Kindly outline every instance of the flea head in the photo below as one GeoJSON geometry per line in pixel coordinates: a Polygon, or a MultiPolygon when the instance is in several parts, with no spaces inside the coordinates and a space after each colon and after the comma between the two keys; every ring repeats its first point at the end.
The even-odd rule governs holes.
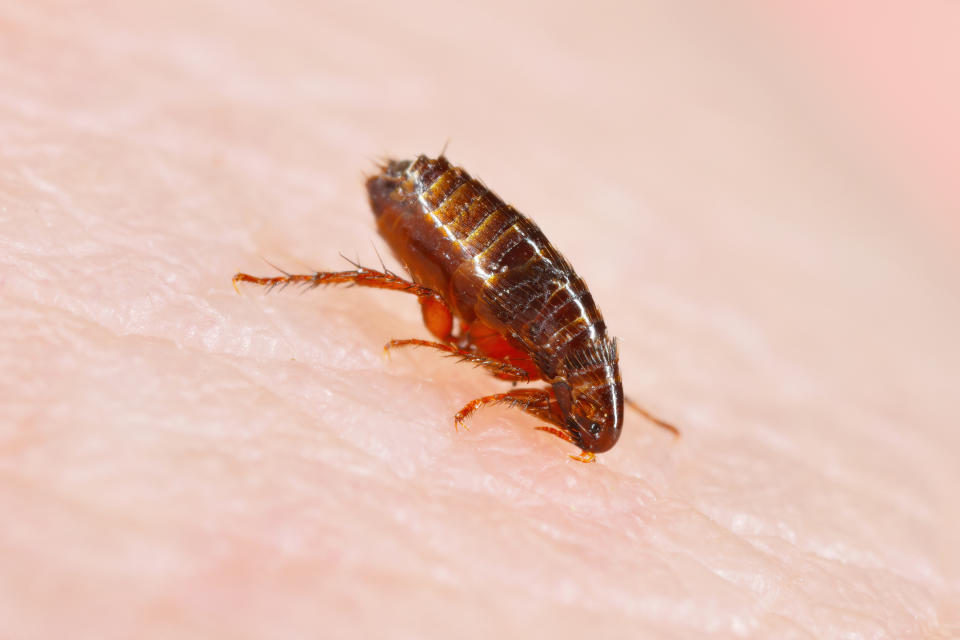
{"type": "Polygon", "coordinates": [[[624,400],[614,345],[610,356],[599,361],[588,362],[577,369],[570,370],[563,379],[554,383],[553,387],[563,420],[563,426],[575,444],[585,452],[600,453],[610,450],[619,438],[622,429],[624,400]]]}

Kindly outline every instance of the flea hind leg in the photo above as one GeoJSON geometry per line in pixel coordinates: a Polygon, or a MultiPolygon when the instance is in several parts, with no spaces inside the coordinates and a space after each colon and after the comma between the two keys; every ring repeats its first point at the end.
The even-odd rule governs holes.
{"type": "Polygon", "coordinates": [[[393,348],[405,346],[420,346],[433,348],[444,352],[450,357],[455,357],[464,362],[468,362],[488,370],[501,378],[514,381],[528,381],[528,375],[524,370],[514,366],[505,361],[487,357],[455,347],[449,344],[415,339],[407,339],[403,340],[392,340],[385,345],[384,350],[388,353],[393,348]]]}
{"type": "Polygon", "coordinates": [[[625,404],[630,408],[637,412],[654,424],[673,433],[676,439],[680,439],[680,432],[675,426],[654,416],[629,398],[625,398],[625,404]]]}
{"type": "Polygon", "coordinates": [[[342,284],[399,291],[417,296],[420,301],[424,322],[428,329],[441,340],[450,341],[453,325],[453,318],[449,308],[439,294],[431,289],[402,278],[388,270],[378,271],[366,268],[351,262],[356,268],[352,270],[333,272],[316,272],[309,274],[291,274],[279,269],[282,275],[274,277],[260,277],[242,273],[235,274],[232,280],[234,288],[239,292],[238,284],[247,283],[265,287],[269,290],[295,285],[311,289],[324,285],[342,284]]]}
{"type": "Polygon", "coordinates": [[[369,269],[356,264],[356,269],[336,272],[316,272],[309,274],[291,274],[279,269],[283,275],[275,277],[260,277],[242,273],[235,274],[232,279],[235,289],[239,283],[249,283],[272,289],[277,287],[284,288],[290,285],[299,285],[312,289],[322,285],[345,284],[402,291],[419,296],[436,296],[435,291],[404,279],[389,271],[382,272],[369,269]]]}

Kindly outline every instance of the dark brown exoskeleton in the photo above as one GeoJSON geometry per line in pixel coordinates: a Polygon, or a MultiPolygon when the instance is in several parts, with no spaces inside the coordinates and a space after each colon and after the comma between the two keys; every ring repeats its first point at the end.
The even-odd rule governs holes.
{"type": "MultiPolygon", "coordinates": [[[[239,273],[232,280],[267,286],[349,284],[405,291],[419,297],[425,325],[439,341],[393,340],[384,347],[429,346],[488,369],[499,378],[516,382],[545,380],[550,387],[514,390],[473,400],[454,416],[457,427],[481,406],[500,403],[513,404],[553,426],[538,427],[580,447],[582,453],[574,458],[589,463],[596,453],[608,451],[621,436],[624,402],[616,342],[607,335],[606,325],[586,285],[535,224],[441,155],[435,159],[420,156],[414,161],[390,161],[365,183],[380,233],[411,276],[412,283],[386,270],[376,271],[355,265],[355,270],[262,278],[239,273]]],[[[675,428],[627,402],[657,424],[677,433],[675,428]]]]}

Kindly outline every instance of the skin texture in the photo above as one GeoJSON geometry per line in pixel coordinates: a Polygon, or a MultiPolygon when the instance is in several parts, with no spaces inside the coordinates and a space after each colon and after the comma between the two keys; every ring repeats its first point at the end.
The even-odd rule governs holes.
{"type": "Polygon", "coordinates": [[[958,375],[956,238],[936,231],[942,212],[923,206],[885,161],[882,130],[868,138],[838,96],[818,94],[817,74],[777,47],[759,15],[685,13],[671,3],[565,11],[487,4],[482,13],[458,14],[447,4],[417,8],[173,3],[106,3],[80,12],[44,1],[0,6],[0,356],[5,377],[0,402],[0,636],[12,638],[510,637],[697,638],[951,638],[960,630],[958,375]],[[234,271],[271,274],[259,255],[290,271],[347,268],[338,251],[376,267],[376,233],[361,184],[377,156],[435,155],[450,136],[449,156],[535,220],[584,277],[619,343],[625,392],[682,429],[680,442],[629,413],[619,445],[589,466],[568,459],[573,450],[520,412],[492,408],[455,433],[451,417],[466,401],[510,386],[425,350],[381,355],[390,338],[428,338],[414,298],[356,289],[236,294],[229,283],[234,271]]]}

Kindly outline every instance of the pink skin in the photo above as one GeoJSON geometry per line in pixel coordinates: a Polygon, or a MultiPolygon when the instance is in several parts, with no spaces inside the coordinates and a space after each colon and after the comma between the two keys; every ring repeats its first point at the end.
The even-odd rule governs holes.
{"type": "Polygon", "coordinates": [[[607,638],[948,638],[960,628],[957,396],[957,267],[914,205],[830,117],[826,103],[764,43],[761,27],[726,14],[692,17],[664,8],[613,18],[615,6],[559,15],[510,3],[459,19],[440,3],[414,20],[399,9],[259,8],[231,3],[126,3],[69,16],[45,4],[10,3],[0,10],[0,316],[4,380],[0,394],[0,636],[7,638],[584,637],[607,638]],[[365,203],[361,175],[379,154],[437,153],[448,135],[450,156],[540,223],[589,284],[620,346],[625,392],[682,429],[680,442],[629,411],[620,443],[589,466],[567,458],[574,450],[518,411],[487,409],[456,433],[451,418],[466,401],[510,386],[428,350],[381,354],[389,338],[429,338],[412,295],[355,289],[235,294],[229,279],[236,270],[272,275],[260,255],[291,271],[346,267],[338,251],[376,266],[371,240],[390,262],[365,203]]]}

